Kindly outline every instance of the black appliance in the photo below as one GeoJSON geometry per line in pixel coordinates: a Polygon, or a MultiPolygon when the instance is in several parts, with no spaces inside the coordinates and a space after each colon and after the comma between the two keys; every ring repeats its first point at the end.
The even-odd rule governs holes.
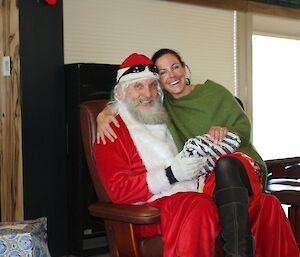
{"type": "Polygon", "coordinates": [[[88,210],[88,205],[97,200],[90,177],[81,142],[79,108],[79,104],[84,101],[98,99],[109,99],[114,86],[117,72],[119,65],[105,64],[76,63],[72,64],[66,64],[64,68],[65,72],[66,100],[66,119],[67,141],[67,178],[68,186],[68,245],[69,253],[78,256],[88,256],[108,252],[108,247],[105,235],[104,224],[90,216],[88,210]]]}

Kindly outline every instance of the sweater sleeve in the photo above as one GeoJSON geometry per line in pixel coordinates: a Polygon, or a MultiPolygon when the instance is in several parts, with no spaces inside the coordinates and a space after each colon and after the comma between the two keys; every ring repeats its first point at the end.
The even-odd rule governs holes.
{"type": "Polygon", "coordinates": [[[231,92],[224,87],[212,81],[208,80],[206,83],[207,87],[206,95],[205,97],[213,100],[209,107],[207,107],[211,114],[211,116],[209,120],[210,122],[208,129],[212,126],[216,126],[227,127],[229,131],[236,133],[240,138],[242,142],[241,145],[249,145],[251,138],[251,125],[250,121],[248,117],[240,105],[231,92]]]}
{"type": "Polygon", "coordinates": [[[145,202],[153,195],[149,190],[146,176],[147,172],[125,125],[119,116],[118,117],[120,124],[120,128],[115,127],[113,128],[118,137],[114,142],[107,141],[105,145],[101,143],[94,145],[94,152],[99,176],[112,201],[116,203],[124,204],[140,202],[145,202]]]}
{"type": "Polygon", "coordinates": [[[259,164],[260,168],[260,172],[263,176],[264,177],[264,181],[266,181],[266,174],[267,170],[266,165],[263,160],[259,154],[256,150],[252,143],[251,134],[252,128],[251,123],[248,117],[244,111],[240,108],[239,104],[234,102],[235,100],[235,98],[232,104],[233,113],[233,115],[228,117],[227,126],[228,129],[233,132],[240,136],[241,141],[241,145],[240,146],[237,150],[246,154],[252,158],[259,164]]]}

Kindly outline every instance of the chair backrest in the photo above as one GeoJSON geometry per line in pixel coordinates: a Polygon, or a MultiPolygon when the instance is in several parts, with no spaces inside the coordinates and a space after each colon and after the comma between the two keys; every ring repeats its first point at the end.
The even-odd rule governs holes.
{"type": "Polygon", "coordinates": [[[96,192],[99,202],[112,202],[106,191],[100,179],[99,180],[98,172],[94,155],[93,146],[96,139],[96,118],[99,112],[107,106],[108,100],[104,99],[100,100],[87,101],[80,104],[80,115],[81,135],[87,163],[94,188],[96,192]]]}
{"type": "Polygon", "coordinates": [[[237,101],[243,110],[245,110],[243,103],[239,98],[235,96],[236,101],[237,101]]]}

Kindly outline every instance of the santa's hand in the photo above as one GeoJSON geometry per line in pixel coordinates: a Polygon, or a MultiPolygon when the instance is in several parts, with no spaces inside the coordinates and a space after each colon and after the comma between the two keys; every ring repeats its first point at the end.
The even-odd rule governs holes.
{"type": "Polygon", "coordinates": [[[200,175],[202,167],[207,164],[207,159],[204,157],[185,157],[180,151],[180,153],[176,155],[173,162],[171,166],[169,166],[166,170],[166,174],[171,184],[180,181],[191,180],[196,178],[200,175]]]}

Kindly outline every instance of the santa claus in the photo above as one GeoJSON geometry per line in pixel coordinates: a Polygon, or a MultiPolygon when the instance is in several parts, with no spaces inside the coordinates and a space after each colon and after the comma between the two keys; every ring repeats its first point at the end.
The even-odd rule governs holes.
{"type": "Polygon", "coordinates": [[[203,166],[207,164],[206,157],[187,157],[181,153],[178,154],[171,135],[166,125],[168,118],[167,114],[162,104],[162,93],[159,87],[157,70],[150,59],[143,55],[135,53],[127,58],[120,66],[117,76],[117,84],[114,90],[115,106],[118,112],[117,119],[120,125],[114,128],[118,138],[115,142],[95,144],[94,149],[99,175],[107,191],[113,202],[121,204],[136,204],[152,206],[161,209],[161,224],[136,227],[136,232],[139,237],[146,237],[161,234],[163,239],[164,247],[164,256],[201,257],[214,257],[214,245],[220,231],[218,211],[214,201],[210,196],[202,193],[197,193],[197,179],[203,166]]]}

